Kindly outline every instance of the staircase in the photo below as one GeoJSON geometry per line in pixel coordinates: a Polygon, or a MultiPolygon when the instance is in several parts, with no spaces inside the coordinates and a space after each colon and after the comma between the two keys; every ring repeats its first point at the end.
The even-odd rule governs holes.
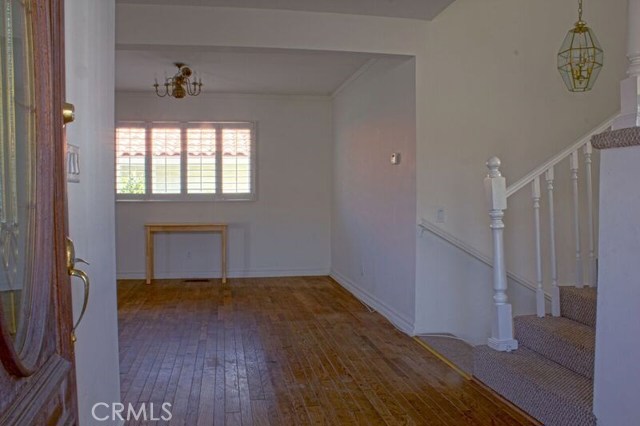
{"type": "MultiPolygon", "coordinates": [[[[596,419],[593,413],[593,391],[597,286],[597,236],[596,194],[593,183],[592,155],[591,136],[600,133],[610,126],[611,119],[518,181],[508,186],[500,171],[501,161],[495,156],[486,163],[489,171],[484,183],[489,203],[490,224],[493,240],[493,293],[494,309],[492,321],[492,332],[486,346],[475,347],[473,351],[473,373],[476,378],[548,426],[596,426],[596,419]],[[535,282],[528,286],[535,290],[536,307],[534,315],[513,317],[511,304],[508,299],[508,260],[505,251],[504,233],[532,232],[532,263],[535,267],[535,282]],[[503,218],[507,209],[507,201],[512,195],[528,189],[530,194],[533,223],[528,226],[506,227],[503,218]],[[563,243],[570,243],[572,256],[558,256],[557,231],[558,217],[571,217],[570,231],[563,229],[563,243]],[[559,198],[555,192],[559,188],[569,188],[562,198],[568,202],[557,206],[568,208],[568,212],[558,213],[554,199],[559,198]],[[573,272],[571,277],[559,276],[558,262],[560,257],[566,260],[572,257],[571,264],[562,266],[573,272]],[[569,171],[569,182],[557,182],[557,170],[565,166],[569,171]],[[561,279],[565,282],[572,282],[576,287],[558,285],[561,279]]],[[[510,235],[510,241],[527,240],[510,235]]]]}
{"type": "Polygon", "coordinates": [[[590,288],[560,287],[561,317],[518,316],[514,318],[515,337],[519,343],[519,348],[511,352],[498,352],[486,346],[474,347],[473,360],[474,376],[547,426],[596,426],[596,419],[593,413],[593,373],[595,346],[596,289],[590,288]]]}

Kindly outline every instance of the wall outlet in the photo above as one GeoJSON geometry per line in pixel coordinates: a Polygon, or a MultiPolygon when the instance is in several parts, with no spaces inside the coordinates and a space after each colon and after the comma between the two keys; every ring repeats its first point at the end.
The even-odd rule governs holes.
{"type": "Polygon", "coordinates": [[[446,221],[446,213],[444,208],[442,207],[438,207],[436,213],[436,223],[445,223],[446,221]]]}

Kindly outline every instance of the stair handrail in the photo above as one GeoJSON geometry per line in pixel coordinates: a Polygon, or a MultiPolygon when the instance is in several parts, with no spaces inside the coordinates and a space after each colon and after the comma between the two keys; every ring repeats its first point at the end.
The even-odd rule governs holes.
{"type": "Polygon", "coordinates": [[[506,187],[506,180],[500,172],[501,160],[497,157],[490,158],[486,164],[489,171],[484,181],[485,191],[488,200],[493,244],[493,272],[494,306],[491,336],[488,340],[488,346],[499,351],[511,351],[517,349],[519,342],[514,338],[512,308],[507,296],[507,278],[504,243],[504,216],[508,198],[528,185],[531,185],[531,196],[533,201],[536,257],[536,309],[538,317],[544,317],[546,312],[543,284],[541,237],[540,202],[542,196],[541,179],[545,180],[548,198],[551,283],[551,315],[560,317],[560,298],[558,282],[556,248],[554,198],[555,166],[562,161],[569,158],[572,186],[574,235],[575,239],[575,260],[576,286],[581,288],[584,284],[596,286],[596,269],[593,186],[592,179],[592,154],[591,137],[610,128],[618,114],[616,114],[513,184],[506,187]],[[582,257],[579,210],[579,185],[578,174],[580,149],[584,154],[586,177],[589,236],[589,262],[585,281],[582,257]]]}
{"type": "Polygon", "coordinates": [[[601,133],[605,131],[612,126],[614,120],[618,117],[619,113],[616,113],[595,129],[593,129],[556,155],[549,159],[541,165],[537,167],[520,179],[507,187],[506,192],[507,198],[513,195],[520,190],[534,181],[538,177],[544,174],[547,170],[556,165],[568,157],[577,150],[588,143],[593,135],[601,133]]]}

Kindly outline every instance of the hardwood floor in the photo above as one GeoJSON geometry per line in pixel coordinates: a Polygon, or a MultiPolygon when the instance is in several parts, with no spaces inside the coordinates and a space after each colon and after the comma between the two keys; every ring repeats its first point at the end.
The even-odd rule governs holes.
{"type": "Polygon", "coordinates": [[[232,279],[224,286],[218,280],[195,282],[175,280],[157,280],[146,286],[143,280],[118,282],[121,384],[123,404],[153,403],[158,408],[164,402],[171,403],[172,425],[212,425],[534,425],[474,382],[465,380],[412,339],[399,332],[378,314],[369,312],[359,301],[327,277],[232,279]]]}

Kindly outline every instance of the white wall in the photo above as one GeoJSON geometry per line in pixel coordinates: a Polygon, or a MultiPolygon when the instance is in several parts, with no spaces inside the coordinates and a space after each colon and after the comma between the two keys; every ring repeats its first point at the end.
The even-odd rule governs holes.
{"type": "MultiPolygon", "coordinates": [[[[630,426],[640,424],[640,369],[637,364],[640,357],[640,321],[640,263],[640,224],[638,213],[640,206],[640,190],[637,183],[640,176],[640,146],[602,150],[600,182],[602,193],[600,205],[600,261],[597,309],[596,342],[594,381],[594,410],[600,426],[630,426]]],[[[640,56],[640,0],[629,0],[628,20],[629,24],[627,49],[629,61],[628,77],[620,83],[621,103],[621,113],[612,126],[614,130],[640,126],[640,69],[638,60],[640,56]]]]}
{"type": "Polygon", "coordinates": [[[375,59],[367,70],[335,97],[333,103],[334,141],[335,145],[332,226],[332,276],[356,295],[384,314],[403,330],[411,332],[413,328],[415,287],[415,220],[416,198],[415,165],[416,138],[415,131],[415,60],[406,58],[375,59]],[[400,153],[400,164],[391,165],[390,157],[393,152],[400,153]]]}
{"type": "MultiPolygon", "coordinates": [[[[328,97],[228,95],[204,94],[196,98],[177,100],[156,97],[152,92],[142,93],[118,93],[116,97],[116,112],[118,120],[253,121],[257,122],[257,183],[258,197],[256,201],[212,202],[118,202],[116,208],[117,236],[117,261],[119,278],[144,278],[145,243],[144,224],[152,222],[220,222],[229,223],[228,267],[231,276],[325,275],[329,273],[331,182],[332,170],[331,119],[331,105],[328,97]]],[[[220,276],[219,236],[200,234],[158,234],[156,238],[156,278],[220,276]]]]}
{"type": "Polygon", "coordinates": [[[640,325],[638,315],[640,303],[640,224],[637,217],[640,206],[640,192],[638,188],[640,153],[640,147],[610,149],[602,151],[600,249],[600,262],[597,312],[594,410],[600,426],[632,426],[640,424],[640,408],[638,404],[640,397],[640,369],[637,364],[640,357],[640,325]]]}
{"type": "Polygon", "coordinates": [[[194,46],[202,48],[208,46],[279,48],[401,54],[412,55],[425,47],[427,22],[419,20],[327,13],[216,7],[168,6],[133,4],[119,4],[117,8],[118,29],[116,43],[123,46],[194,46]],[[170,26],[173,31],[165,31],[170,26]]]}
{"type": "MultiPolygon", "coordinates": [[[[566,90],[556,69],[556,53],[567,31],[576,20],[577,4],[573,2],[510,0],[457,0],[429,24],[429,53],[425,71],[429,78],[428,88],[418,95],[429,100],[422,118],[428,132],[418,139],[418,217],[435,222],[438,208],[445,208],[447,221],[439,226],[487,255],[491,254],[489,222],[482,181],[487,172],[484,162],[491,156],[498,155],[502,160],[502,170],[508,183],[512,183],[618,111],[618,83],[624,73],[626,61],[624,55],[626,1],[587,2],[584,17],[596,32],[605,50],[605,66],[593,91],[574,95],[566,90]]],[[[442,322],[442,311],[462,312],[478,286],[484,294],[491,295],[492,284],[486,273],[460,279],[452,279],[451,272],[467,267],[454,256],[445,259],[432,255],[436,249],[428,239],[418,239],[416,327],[418,331],[447,331],[455,334],[480,337],[489,335],[489,322],[483,324],[484,331],[471,321],[451,320],[442,322]]],[[[507,260],[509,268],[534,282],[533,254],[531,204],[528,187],[518,200],[511,200],[506,218],[507,260]],[[522,219],[515,218],[513,211],[527,211],[522,219]],[[510,229],[521,230],[516,239],[510,229]]],[[[557,207],[568,202],[569,180],[558,180],[557,207]]],[[[476,318],[490,317],[489,303],[474,304],[476,318]]],[[[561,279],[565,284],[572,275],[571,263],[561,267],[561,279]]],[[[564,238],[559,230],[558,243],[570,249],[571,237],[564,238]]],[[[568,175],[566,162],[559,175],[568,175]]],[[[515,310],[526,310],[527,306],[514,305],[515,310]]],[[[561,223],[570,223],[564,215],[561,223]]]]}
{"type": "MultiPolygon", "coordinates": [[[[67,126],[68,143],[80,146],[80,183],[68,183],[70,237],[75,241],[76,255],[91,262],[91,266],[81,265],[91,277],[91,293],[87,314],[77,330],[76,361],[80,425],[105,424],[91,419],[91,407],[98,402],[120,402],[115,262],[113,166],[114,68],[114,24],[115,8],[113,0],[65,0],[67,99],[76,105],[76,122],[67,126]]],[[[82,302],[81,283],[73,279],[74,313],[77,319],[82,302]]]]}

